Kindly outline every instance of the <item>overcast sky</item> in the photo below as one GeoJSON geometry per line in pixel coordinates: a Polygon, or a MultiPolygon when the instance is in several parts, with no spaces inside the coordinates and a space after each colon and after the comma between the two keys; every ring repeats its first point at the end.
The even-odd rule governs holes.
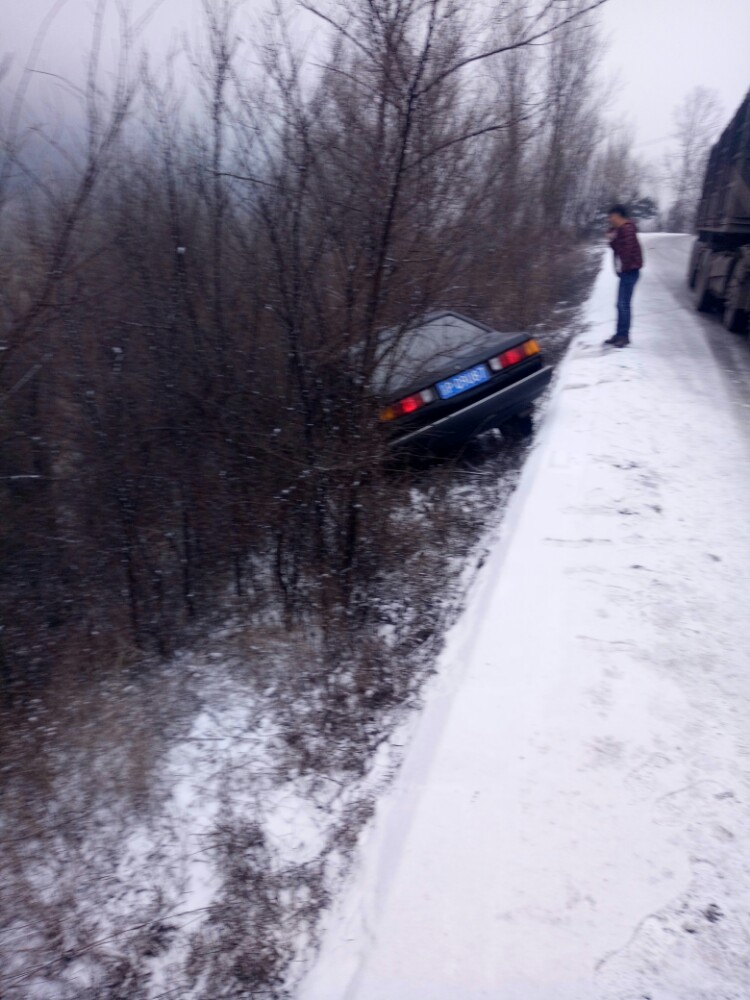
{"type": "MultiPolygon", "coordinates": [[[[668,144],[674,107],[693,86],[702,85],[718,90],[727,121],[750,86],[750,0],[609,0],[603,10],[603,23],[609,46],[606,59],[607,71],[616,79],[611,113],[632,123],[639,153],[660,159],[668,144]]],[[[13,54],[18,63],[25,60],[36,29],[48,12],[59,7],[39,63],[43,69],[68,75],[79,73],[90,41],[92,0],[0,0],[0,55],[13,54]]],[[[200,21],[200,0],[166,0],[148,27],[148,37],[153,46],[166,46],[185,32],[195,37],[200,21]]],[[[245,0],[249,12],[261,10],[267,0],[245,0]]],[[[150,8],[151,0],[132,0],[136,13],[150,8]]]]}
{"type": "Polygon", "coordinates": [[[672,130],[671,116],[674,107],[692,87],[699,85],[714,89],[719,93],[727,122],[750,87],[750,0],[610,0],[604,7],[603,21],[610,45],[606,61],[616,77],[615,108],[635,125],[640,151],[659,154],[672,130]]]}

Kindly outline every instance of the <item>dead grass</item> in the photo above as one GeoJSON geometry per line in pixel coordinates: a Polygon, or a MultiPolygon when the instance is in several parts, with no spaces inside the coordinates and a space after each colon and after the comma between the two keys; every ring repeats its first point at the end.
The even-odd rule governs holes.
{"type": "Polygon", "coordinates": [[[119,885],[117,871],[122,846],[135,826],[154,811],[161,791],[157,767],[188,708],[176,682],[162,671],[135,679],[124,663],[121,670],[104,678],[82,678],[74,672],[68,685],[58,681],[29,705],[22,721],[7,708],[3,714],[3,776],[0,803],[0,996],[9,998],[44,995],[44,983],[55,983],[55,996],[84,997],[82,981],[66,987],[67,972],[73,963],[91,970],[92,977],[113,987],[105,996],[145,997],[139,982],[143,974],[141,959],[152,926],[166,906],[160,885],[133,887],[119,885]],[[124,901],[122,925],[113,930],[110,911],[118,898],[124,901]],[[113,991],[118,983],[124,992],[113,991]]]}

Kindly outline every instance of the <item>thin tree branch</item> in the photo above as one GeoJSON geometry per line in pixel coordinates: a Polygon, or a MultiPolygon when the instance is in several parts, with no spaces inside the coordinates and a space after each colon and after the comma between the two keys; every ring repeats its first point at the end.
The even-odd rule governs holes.
{"type": "Polygon", "coordinates": [[[410,170],[450,147],[454,146],[483,135],[505,130],[516,124],[520,124],[533,118],[533,115],[529,114],[513,120],[482,127],[452,138],[440,144],[410,163],[405,170],[410,170]]]}
{"type": "Polygon", "coordinates": [[[506,52],[528,46],[555,33],[572,22],[604,5],[610,0],[595,0],[589,6],[570,15],[561,21],[546,28],[530,35],[526,35],[517,41],[507,44],[470,56],[458,61],[436,76],[418,92],[418,97],[423,96],[447,78],[466,66],[506,52]]]}

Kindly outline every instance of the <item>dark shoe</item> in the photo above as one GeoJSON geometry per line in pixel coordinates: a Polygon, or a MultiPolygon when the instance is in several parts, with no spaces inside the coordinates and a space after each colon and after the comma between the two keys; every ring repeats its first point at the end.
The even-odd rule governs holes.
{"type": "Polygon", "coordinates": [[[615,335],[604,342],[604,346],[611,346],[621,348],[628,346],[630,342],[628,337],[615,335]]]}

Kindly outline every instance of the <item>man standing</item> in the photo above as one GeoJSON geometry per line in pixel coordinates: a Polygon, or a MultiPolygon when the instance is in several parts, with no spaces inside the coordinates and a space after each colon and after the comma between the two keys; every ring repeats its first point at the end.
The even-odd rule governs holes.
{"type": "Polygon", "coordinates": [[[627,346],[630,342],[631,300],[643,263],[642,253],[635,225],[628,217],[628,213],[624,206],[618,204],[612,207],[609,212],[610,231],[606,234],[615,255],[615,267],[619,275],[619,287],[617,305],[617,328],[614,336],[605,341],[605,344],[620,348],[627,346]]]}

